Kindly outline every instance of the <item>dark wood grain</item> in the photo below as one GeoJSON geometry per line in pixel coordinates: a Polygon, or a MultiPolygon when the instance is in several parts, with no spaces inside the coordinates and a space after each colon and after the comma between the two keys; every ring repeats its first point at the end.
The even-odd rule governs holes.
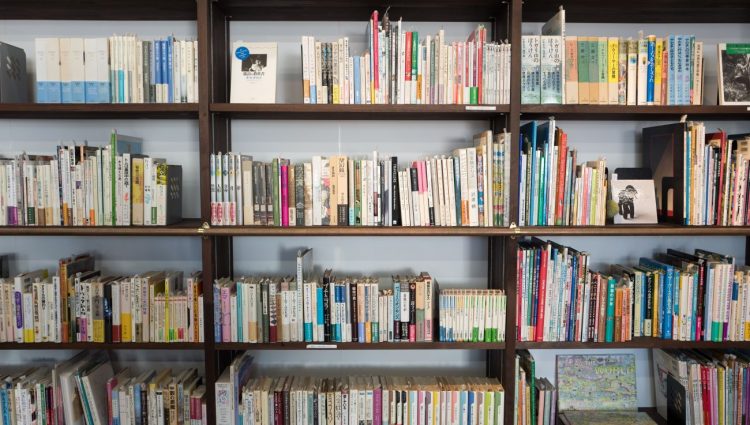
{"type": "Polygon", "coordinates": [[[594,342],[528,342],[518,341],[514,343],[517,349],[583,349],[616,348],[627,348],[631,349],[640,348],[686,349],[729,349],[733,348],[742,349],[746,349],[750,348],[750,342],[736,341],[715,342],[699,341],[679,341],[648,337],[634,338],[633,341],[604,343],[594,342]]]}
{"type": "Polygon", "coordinates": [[[116,119],[120,118],[135,119],[195,119],[198,115],[198,104],[184,103],[171,104],[159,103],[137,104],[60,104],[14,103],[0,103],[0,118],[41,119],[116,119]]]}
{"type": "Polygon", "coordinates": [[[509,111],[508,105],[353,105],[331,104],[247,104],[215,103],[210,106],[212,112],[227,114],[234,118],[256,119],[333,120],[370,120],[375,119],[398,120],[484,120],[496,117],[509,111]]]}
{"type": "MultiPolygon", "coordinates": [[[[750,22],[750,9],[746,0],[630,0],[626,4],[615,2],[604,2],[597,0],[572,0],[562,3],[556,0],[524,0],[523,11],[523,22],[545,22],[555,14],[560,4],[564,4],[567,22],[628,23],[741,23],[750,22]]],[[[635,27],[632,34],[636,35],[635,27]]]]}
{"type": "Polygon", "coordinates": [[[521,105],[522,119],[545,119],[552,115],[559,119],[595,120],[669,120],[678,121],[682,115],[687,115],[689,119],[714,120],[750,120],[750,109],[746,106],[693,105],[677,106],[638,106],[616,105],[521,105]]]}
{"type": "Polygon", "coordinates": [[[37,226],[0,226],[0,236],[9,236],[13,235],[18,236],[200,236],[202,230],[200,227],[201,221],[197,219],[185,219],[181,222],[173,225],[165,226],[37,226]]]}
{"type": "Polygon", "coordinates": [[[195,0],[78,0],[74,2],[63,0],[1,0],[0,5],[0,18],[5,19],[62,20],[185,20],[196,20],[196,7],[195,0]]]}
{"type": "Polygon", "coordinates": [[[43,343],[0,343],[0,350],[93,350],[97,349],[118,350],[203,350],[205,346],[201,343],[102,343],[84,342],[62,343],[55,343],[45,342],[43,343]]]}
{"type": "Polygon", "coordinates": [[[338,350],[447,350],[461,349],[463,350],[501,350],[505,348],[505,343],[488,343],[480,342],[476,343],[426,342],[403,342],[381,343],[358,343],[354,342],[340,343],[329,342],[323,343],[293,342],[281,342],[279,343],[263,343],[259,344],[245,343],[216,343],[216,350],[308,350],[315,351],[338,350]],[[317,346],[322,348],[309,348],[317,346]]]}
{"type": "Polygon", "coordinates": [[[438,21],[486,22],[496,17],[497,9],[495,5],[500,2],[489,0],[400,0],[387,2],[367,0],[275,0],[271,1],[243,0],[221,0],[220,3],[232,20],[283,21],[355,21],[366,22],[373,10],[378,10],[382,15],[389,6],[389,15],[393,20],[402,17],[406,21],[438,21]]]}

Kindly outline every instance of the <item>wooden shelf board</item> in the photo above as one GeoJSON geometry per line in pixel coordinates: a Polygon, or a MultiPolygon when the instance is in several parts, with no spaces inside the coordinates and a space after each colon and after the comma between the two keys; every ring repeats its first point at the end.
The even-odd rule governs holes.
{"type": "Polygon", "coordinates": [[[156,1],[142,0],[84,0],[73,3],[57,0],[2,0],[0,4],[0,16],[5,19],[56,20],[144,20],[148,21],[159,20],[195,20],[197,13],[196,5],[194,0],[160,0],[156,1]]]}
{"type": "Polygon", "coordinates": [[[638,348],[693,349],[726,349],[735,348],[746,349],[750,348],[750,342],[736,342],[732,341],[718,342],[696,341],[684,341],[666,340],[658,338],[642,337],[644,338],[636,338],[631,341],[625,342],[600,343],[598,342],[532,342],[516,341],[516,349],[611,349],[622,348],[633,349],[638,348]]]}
{"type": "Polygon", "coordinates": [[[489,0],[404,0],[388,3],[381,3],[368,0],[280,0],[270,1],[220,0],[220,7],[234,20],[269,21],[359,21],[365,23],[375,9],[382,15],[390,5],[389,15],[394,21],[403,16],[404,21],[436,21],[489,22],[494,17],[502,18],[507,14],[508,2],[496,2],[489,0]]]}
{"type": "Polygon", "coordinates": [[[691,105],[679,106],[637,106],[615,105],[521,105],[522,119],[545,119],[552,115],[558,119],[603,120],[679,120],[680,116],[687,114],[689,119],[722,120],[737,120],[750,119],[750,110],[747,106],[691,105]]]}
{"type": "Polygon", "coordinates": [[[54,343],[46,342],[44,343],[0,343],[0,350],[53,350],[100,349],[113,350],[111,349],[134,350],[136,349],[141,350],[173,349],[188,350],[204,350],[204,344],[200,343],[94,343],[84,342],[62,343],[54,343]]]}
{"type": "MultiPolygon", "coordinates": [[[[594,0],[571,0],[564,3],[567,22],[622,23],[743,23],[750,22],[750,8],[745,0],[714,0],[709,2],[702,0],[631,0],[626,7],[614,2],[602,2],[594,0]]],[[[556,12],[560,3],[552,0],[523,0],[523,22],[547,22],[556,12]]]]}
{"type": "Polygon", "coordinates": [[[245,343],[216,343],[216,350],[314,350],[318,351],[331,350],[419,350],[452,349],[475,350],[500,350],[505,348],[505,343],[461,343],[439,342],[402,342],[380,343],[359,343],[355,342],[341,343],[335,343],[331,342],[323,343],[293,342],[288,342],[284,343],[263,343],[259,344],[245,343]]]}
{"type": "Polygon", "coordinates": [[[378,119],[401,120],[444,120],[448,119],[467,120],[484,120],[498,116],[509,111],[509,105],[353,105],[331,104],[263,104],[213,103],[210,107],[212,112],[226,114],[236,118],[255,119],[302,119],[335,120],[367,120],[378,119]]]}
{"type": "Polygon", "coordinates": [[[0,236],[16,235],[19,236],[200,236],[199,229],[201,225],[201,221],[197,219],[185,219],[181,222],[173,225],[165,226],[52,226],[0,226],[0,236]]]}
{"type": "Polygon", "coordinates": [[[744,226],[683,226],[671,224],[656,224],[654,225],[618,225],[596,226],[541,226],[523,227],[519,229],[519,235],[540,236],[548,235],[553,236],[655,236],[659,235],[668,236],[737,236],[750,235],[750,227],[744,226]]]}
{"type": "Polygon", "coordinates": [[[136,104],[63,104],[13,103],[7,104],[0,104],[0,118],[47,119],[94,119],[139,118],[164,119],[197,118],[198,112],[198,103],[178,103],[174,104],[158,103],[136,104]]]}

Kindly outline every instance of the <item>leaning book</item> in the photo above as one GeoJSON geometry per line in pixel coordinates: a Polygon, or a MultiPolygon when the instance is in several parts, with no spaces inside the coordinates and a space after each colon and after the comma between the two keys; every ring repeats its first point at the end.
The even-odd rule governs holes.
{"type": "Polygon", "coordinates": [[[231,103],[276,103],[276,97],[277,43],[253,43],[242,41],[235,41],[232,47],[231,58],[232,62],[231,73],[231,103]]]}

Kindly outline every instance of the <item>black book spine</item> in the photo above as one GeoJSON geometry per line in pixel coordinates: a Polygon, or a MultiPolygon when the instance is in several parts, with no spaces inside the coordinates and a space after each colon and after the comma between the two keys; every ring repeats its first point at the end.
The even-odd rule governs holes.
{"type": "Polygon", "coordinates": [[[148,389],[141,388],[140,396],[141,400],[141,413],[140,424],[144,425],[148,424],[148,400],[147,402],[148,396],[148,389]]]}
{"type": "Polygon", "coordinates": [[[596,278],[592,278],[591,283],[589,303],[589,317],[588,338],[589,342],[596,342],[595,327],[595,323],[598,316],[598,312],[596,308],[596,300],[598,296],[598,283],[596,278]]]}
{"type": "Polygon", "coordinates": [[[384,161],[380,161],[378,165],[379,169],[379,173],[380,177],[378,183],[380,188],[377,201],[377,206],[376,211],[380,218],[380,225],[386,225],[385,220],[385,210],[386,206],[385,197],[387,196],[386,192],[385,171],[385,166],[384,161]]]}
{"type": "Polygon", "coordinates": [[[328,103],[333,105],[333,54],[332,43],[326,43],[326,55],[327,79],[327,83],[328,91],[327,89],[328,99],[328,103]]]}
{"type": "MultiPolygon", "coordinates": [[[[402,312],[401,317],[401,340],[405,341],[409,341],[409,326],[408,317],[404,318],[402,312]]],[[[409,284],[402,282],[400,288],[402,293],[408,293],[409,289],[409,284]]],[[[402,311],[407,310],[404,306],[404,300],[402,297],[401,303],[402,303],[401,307],[402,311]]]]}
{"type": "Polygon", "coordinates": [[[400,199],[400,194],[398,176],[398,160],[396,156],[392,156],[391,159],[391,199],[392,197],[391,206],[391,218],[393,226],[399,226],[403,223],[401,222],[400,199]]]}
{"type": "Polygon", "coordinates": [[[312,408],[312,412],[313,416],[312,425],[319,425],[319,404],[318,393],[317,391],[313,393],[312,402],[313,407],[312,408]]]}
{"type": "Polygon", "coordinates": [[[704,310],[705,296],[705,270],[706,264],[705,263],[699,264],[698,271],[698,280],[697,303],[697,311],[698,313],[696,317],[701,321],[701,326],[696,328],[696,340],[702,340],[707,324],[701,316],[701,312],[705,311],[704,310]]]}
{"type": "Polygon", "coordinates": [[[289,391],[284,390],[286,391],[283,391],[283,423],[286,424],[290,424],[290,396],[289,391]]]}
{"type": "Polygon", "coordinates": [[[351,332],[352,342],[358,342],[358,308],[357,285],[355,282],[352,282],[349,287],[350,293],[350,316],[351,332]]]}
{"type": "Polygon", "coordinates": [[[329,296],[330,298],[329,279],[326,277],[324,277],[323,282],[323,301],[324,323],[324,341],[327,342],[331,341],[331,334],[330,329],[331,325],[330,320],[330,303],[329,296]]]}
{"type": "Polygon", "coordinates": [[[111,283],[105,283],[104,288],[103,309],[104,329],[105,343],[112,343],[112,292],[111,283]]]}
{"type": "Polygon", "coordinates": [[[337,225],[342,226],[348,226],[349,224],[348,218],[349,214],[349,209],[348,204],[337,204],[337,225]]]}
{"type": "MultiPolygon", "coordinates": [[[[645,319],[650,321],[652,324],[652,328],[653,330],[653,297],[654,281],[652,273],[646,273],[646,304],[645,319]]],[[[657,335],[654,335],[652,330],[651,334],[652,337],[657,337],[657,335]]]]}
{"type": "Polygon", "coordinates": [[[417,282],[413,281],[409,283],[410,300],[409,298],[409,336],[410,340],[417,336],[412,334],[412,327],[416,328],[416,283],[417,282]]]}

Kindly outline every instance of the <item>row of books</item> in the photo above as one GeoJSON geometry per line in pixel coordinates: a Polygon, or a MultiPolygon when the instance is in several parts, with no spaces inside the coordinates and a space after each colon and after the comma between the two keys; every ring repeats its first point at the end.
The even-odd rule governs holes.
{"type": "Polygon", "coordinates": [[[108,38],[35,38],[36,78],[36,103],[175,103],[198,102],[198,68],[197,41],[179,40],[172,36],[160,40],[146,41],[132,35],[120,36],[116,35],[108,38]]]}
{"type": "Polygon", "coordinates": [[[521,56],[521,102],[527,104],[601,104],[624,105],[701,105],[703,96],[703,44],[691,35],[645,36],[640,32],[637,39],[618,37],[594,36],[570,36],[565,33],[565,10],[561,8],[542,28],[541,35],[522,35],[521,56]]]}
{"type": "Polygon", "coordinates": [[[510,103],[510,44],[487,41],[487,28],[480,25],[470,34],[465,42],[447,42],[444,29],[435,36],[420,37],[418,31],[403,31],[401,19],[392,23],[386,12],[381,21],[377,10],[371,14],[366,31],[367,49],[362,56],[350,56],[348,38],[342,38],[334,42],[321,42],[310,36],[302,36],[303,103],[358,104],[498,104],[510,103]]]}
{"type": "Polygon", "coordinates": [[[57,274],[50,276],[46,268],[19,274],[12,278],[0,278],[0,342],[32,343],[55,342],[129,343],[134,342],[203,342],[203,298],[200,271],[183,279],[183,273],[154,271],[131,276],[105,276],[95,268],[93,256],[84,254],[73,258],[62,259],[57,274]]]}
{"type": "Polygon", "coordinates": [[[750,153],[750,138],[746,135],[728,136],[726,132],[720,129],[712,133],[706,133],[705,123],[700,122],[677,123],[683,130],[683,139],[680,148],[685,154],[682,166],[682,185],[684,194],[681,198],[682,204],[682,223],[688,225],[707,225],[740,226],[750,224],[750,212],[748,200],[750,185],[748,186],[750,153]]]}
{"type": "Polygon", "coordinates": [[[316,156],[309,162],[293,164],[288,159],[278,158],[268,162],[256,161],[251,157],[232,153],[211,155],[211,225],[317,226],[321,225],[364,226],[508,226],[510,165],[509,146],[511,136],[507,133],[493,134],[489,131],[474,136],[474,146],[454,150],[452,155],[442,155],[412,162],[405,169],[399,169],[398,157],[393,156],[380,159],[378,152],[373,152],[372,159],[354,159],[343,155],[328,157],[316,156]]]}
{"type": "Polygon", "coordinates": [[[167,369],[159,371],[149,370],[139,374],[126,369],[116,373],[106,352],[92,351],[80,353],[69,359],[50,366],[33,367],[22,371],[2,375],[0,390],[0,421],[5,425],[60,424],[133,424],[154,425],[174,423],[197,425],[206,424],[206,412],[205,387],[196,369],[190,369],[177,373],[167,369]]]}
{"type": "Polygon", "coordinates": [[[528,350],[518,350],[515,355],[516,411],[515,409],[516,425],[553,425],[557,423],[557,389],[547,378],[541,377],[537,378],[535,360],[528,350]]]}
{"type": "Polygon", "coordinates": [[[216,383],[216,425],[248,424],[253,425],[323,424],[346,423],[399,424],[414,423],[432,424],[443,423],[501,425],[504,421],[504,389],[497,378],[445,376],[353,376],[331,377],[280,376],[274,377],[250,377],[253,358],[246,353],[236,358],[223,372],[216,383]]]}
{"type": "Polygon", "coordinates": [[[540,123],[532,121],[521,126],[520,133],[521,151],[519,161],[519,220],[521,226],[572,225],[605,225],[606,216],[607,190],[606,161],[602,158],[577,165],[577,150],[569,148],[566,133],[556,125],[556,121],[552,117],[549,121],[540,123]]]}
{"type": "Polygon", "coordinates": [[[613,265],[608,273],[597,273],[588,269],[589,254],[548,241],[529,239],[523,241],[518,252],[518,300],[517,336],[521,341],[564,341],[607,342],[628,341],[635,337],[651,337],[687,341],[750,341],[750,318],[747,313],[750,302],[750,275],[745,268],[736,267],[732,257],[699,249],[692,254],[672,249],[656,254],[654,259],[642,257],[636,266],[613,265]]]}
{"type": "Polygon", "coordinates": [[[654,386],[661,385],[665,391],[655,391],[657,411],[671,423],[700,424],[738,424],[746,422],[746,407],[750,399],[747,376],[750,371],[750,357],[747,352],[736,350],[725,351],[705,350],[653,350],[654,374],[654,386]]]}
{"type": "Polygon", "coordinates": [[[15,226],[117,226],[140,225],[166,225],[182,220],[182,166],[169,164],[163,159],[152,158],[142,154],[142,139],[119,134],[113,130],[108,144],[101,147],[74,144],[58,146],[56,155],[20,155],[12,159],[0,159],[0,225],[15,226]]]}

